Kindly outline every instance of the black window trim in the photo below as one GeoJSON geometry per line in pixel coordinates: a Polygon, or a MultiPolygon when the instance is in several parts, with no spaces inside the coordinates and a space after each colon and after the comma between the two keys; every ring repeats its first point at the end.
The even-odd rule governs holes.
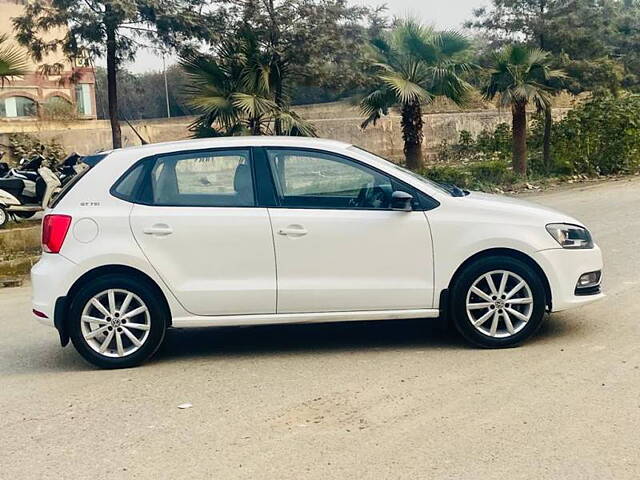
{"type": "Polygon", "coordinates": [[[255,170],[254,152],[251,146],[234,146],[230,147],[221,147],[193,149],[165,152],[159,153],[142,158],[138,160],[125,171],[116,181],[108,192],[113,196],[124,201],[135,204],[153,207],[197,208],[261,208],[258,199],[257,186],[255,170]],[[220,151],[227,152],[237,150],[248,152],[252,178],[253,196],[253,205],[233,205],[223,206],[201,205],[184,205],[160,204],[144,201],[140,198],[144,182],[150,180],[151,172],[159,157],[163,157],[175,155],[182,155],[197,154],[220,151]],[[130,197],[120,194],[115,190],[134,169],[146,162],[143,173],[138,180],[130,197]]]}
{"type": "Polygon", "coordinates": [[[154,207],[201,208],[272,208],[295,209],[330,210],[376,211],[391,211],[390,207],[383,209],[369,208],[337,207],[322,207],[308,206],[294,207],[282,205],[274,183],[273,173],[268,157],[268,150],[286,150],[307,152],[335,156],[372,170],[381,175],[388,177],[411,192],[419,203],[420,208],[413,211],[429,211],[439,207],[440,202],[424,192],[389,173],[356,158],[333,151],[309,147],[266,145],[259,146],[242,146],[220,147],[180,150],[160,153],[141,158],[129,167],[114,183],[108,192],[113,196],[130,203],[154,207]],[[140,197],[143,183],[148,180],[152,169],[159,156],[198,154],[207,152],[224,151],[234,150],[248,151],[254,192],[254,206],[208,206],[186,205],[162,205],[143,201],[140,197]],[[115,191],[126,176],[142,163],[146,163],[145,170],[138,180],[130,197],[122,195],[115,191]]]}
{"type": "Polygon", "coordinates": [[[274,173],[268,158],[268,150],[286,150],[316,153],[333,156],[349,161],[372,170],[379,174],[389,178],[410,191],[419,203],[420,208],[412,211],[430,211],[440,206],[440,202],[429,195],[419,190],[415,187],[380,169],[365,162],[347,155],[332,151],[309,147],[281,146],[273,145],[254,147],[252,148],[263,150],[259,161],[265,163],[269,173],[269,180],[263,179],[259,184],[259,188],[270,188],[273,201],[273,205],[264,205],[270,208],[276,208],[302,210],[304,209],[317,210],[342,210],[365,211],[392,211],[391,207],[382,209],[376,208],[331,207],[301,206],[294,207],[281,204],[280,196],[277,193],[274,181],[274,173]],[[425,199],[429,199],[432,205],[425,205],[425,199]]]}

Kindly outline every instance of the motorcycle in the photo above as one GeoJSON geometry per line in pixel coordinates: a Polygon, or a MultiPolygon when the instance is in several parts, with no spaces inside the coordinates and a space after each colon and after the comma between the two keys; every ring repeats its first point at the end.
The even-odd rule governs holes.
{"type": "MultiPolygon", "coordinates": [[[[0,229],[10,220],[27,219],[33,217],[36,213],[45,209],[53,197],[62,188],[62,180],[50,168],[43,166],[44,158],[37,154],[34,158],[21,160],[19,168],[10,169],[0,180],[0,229]]],[[[66,176],[65,184],[75,173],[79,158],[73,158],[73,165],[61,166],[61,176],[63,168],[66,176]]]]}

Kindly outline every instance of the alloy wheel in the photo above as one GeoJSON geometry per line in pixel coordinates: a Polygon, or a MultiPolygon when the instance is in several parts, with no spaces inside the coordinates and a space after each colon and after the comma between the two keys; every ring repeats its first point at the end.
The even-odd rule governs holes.
{"type": "Polygon", "coordinates": [[[151,327],[151,321],[149,309],[139,296],[129,291],[122,289],[109,289],[95,295],[86,303],[81,316],[81,331],[84,339],[91,348],[98,353],[105,356],[119,358],[128,356],[139,350],[148,339],[151,327]]]}
{"type": "Polygon", "coordinates": [[[487,336],[498,338],[505,338],[515,335],[525,327],[533,315],[533,297],[531,289],[527,282],[520,276],[507,270],[495,270],[482,275],[474,281],[468,291],[466,299],[466,312],[469,320],[476,330],[487,336]]]}

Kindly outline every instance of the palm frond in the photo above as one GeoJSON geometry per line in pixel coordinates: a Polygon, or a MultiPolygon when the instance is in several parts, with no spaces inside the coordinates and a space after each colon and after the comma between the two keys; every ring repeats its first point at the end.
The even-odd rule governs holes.
{"type": "Polygon", "coordinates": [[[550,97],[551,89],[548,85],[549,80],[564,78],[565,74],[560,70],[552,70],[550,66],[551,60],[548,52],[535,48],[531,48],[521,45],[513,45],[496,52],[493,56],[493,64],[490,73],[490,80],[484,91],[484,97],[490,100],[498,96],[500,107],[507,107],[516,103],[534,103],[538,109],[548,108],[551,103],[550,97]]]}
{"type": "Polygon", "coordinates": [[[275,102],[256,93],[235,92],[231,95],[231,99],[233,106],[242,112],[248,117],[260,117],[271,114],[278,108],[275,102]]]}
{"type": "Polygon", "coordinates": [[[360,109],[365,119],[361,124],[361,128],[365,128],[371,124],[375,124],[382,116],[387,115],[390,108],[398,102],[397,98],[394,92],[386,88],[380,88],[370,93],[360,100],[360,109]]]}
{"type": "Polygon", "coordinates": [[[469,47],[469,42],[464,35],[453,31],[437,32],[432,27],[423,25],[417,20],[409,18],[400,22],[391,32],[371,43],[370,67],[375,73],[378,83],[360,102],[360,110],[364,117],[362,128],[374,124],[394,106],[401,108],[409,104],[425,104],[430,102],[437,96],[443,96],[461,104],[466,101],[472,88],[464,79],[464,75],[474,69],[473,65],[459,61],[460,54],[469,47]]]}
{"type": "Polygon", "coordinates": [[[5,82],[10,80],[14,77],[19,77],[23,76],[27,73],[28,65],[27,57],[19,47],[7,43],[9,39],[8,35],[2,34],[0,37],[0,86],[4,86],[5,82]]]}
{"type": "Polygon", "coordinates": [[[452,57],[464,52],[470,48],[470,41],[465,35],[457,31],[451,30],[447,30],[439,33],[439,45],[442,55],[446,57],[452,57]]]}
{"type": "Polygon", "coordinates": [[[396,74],[387,74],[379,76],[380,78],[388,88],[394,92],[400,103],[422,102],[428,100],[431,96],[425,88],[418,84],[408,79],[396,74]]]}
{"type": "Polygon", "coordinates": [[[288,63],[278,59],[276,54],[267,50],[258,41],[254,33],[248,30],[240,33],[237,38],[224,42],[217,46],[214,55],[198,55],[185,56],[180,59],[180,64],[188,79],[183,90],[188,102],[200,115],[192,126],[191,130],[195,136],[207,136],[252,134],[256,135],[273,134],[275,123],[280,124],[285,133],[297,135],[315,135],[313,127],[297,115],[282,106],[288,104],[288,92],[285,80],[289,76],[288,63]],[[274,85],[278,85],[277,98],[274,85]]]}
{"type": "Polygon", "coordinates": [[[291,110],[278,110],[273,120],[279,120],[281,124],[284,134],[291,136],[295,136],[316,137],[317,133],[315,127],[310,123],[291,110]]]}

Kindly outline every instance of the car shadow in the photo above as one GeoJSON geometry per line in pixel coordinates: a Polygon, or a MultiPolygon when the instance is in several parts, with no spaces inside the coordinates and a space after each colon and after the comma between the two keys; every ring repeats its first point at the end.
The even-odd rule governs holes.
{"type": "MultiPolygon", "coordinates": [[[[187,329],[170,329],[164,343],[155,357],[156,362],[178,359],[285,354],[329,353],[373,349],[440,349],[457,350],[474,348],[465,342],[452,325],[441,319],[418,319],[414,320],[370,321],[312,324],[301,324],[187,329]]],[[[525,343],[531,345],[556,340],[561,337],[574,334],[579,325],[567,318],[561,321],[556,316],[546,318],[538,333],[525,343]]]]}
{"type": "Polygon", "coordinates": [[[170,329],[164,343],[155,357],[157,361],[179,358],[204,357],[216,357],[270,355],[284,353],[294,354],[319,353],[373,349],[426,348],[440,348],[457,349],[466,347],[453,328],[449,328],[443,320],[420,320],[366,321],[316,324],[298,324],[186,329],[170,329]]]}
{"type": "MultiPolygon", "coordinates": [[[[466,343],[452,326],[439,319],[404,320],[255,326],[181,329],[170,329],[162,346],[148,364],[169,362],[177,360],[236,358],[289,354],[300,355],[375,350],[422,349],[468,350],[474,348],[466,343]]],[[[63,349],[53,342],[34,354],[32,350],[14,353],[19,357],[3,366],[2,372],[12,374],[54,373],[99,370],[83,360],[70,345],[63,349]]],[[[550,342],[563,342],[562,337],[578,335],[585,325],[570,316],[561,314],[548,317],[534,337],[526,342],[525,347],[550,342]]],[[[23,344],[26,350],[29,344],[23,344]]]]}

